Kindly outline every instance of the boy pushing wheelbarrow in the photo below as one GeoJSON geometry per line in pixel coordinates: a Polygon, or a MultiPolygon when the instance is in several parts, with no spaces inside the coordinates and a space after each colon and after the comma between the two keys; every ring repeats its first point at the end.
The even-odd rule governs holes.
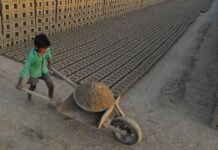
{"type": "MultiPolygon", "coordinates": [[[[51,62],[52,56],[51,51],[49,47],[51,44],[51,43],[48,38],[45,34],[39,34],[38,36],[37,34],[34,40],[34,45],[35,47],[30,49],[28,52],[24,65],[21,71],[20,70],[19,78],[18,82],[16,86],[17,89],[20,90],[24,89],[24,79],[29,78],[27,82],[30,85],[29,90],[34,91],[39,80],[39,79],[44,80],[48,88],[48,94],[51,99],[53,98],[54,89],[54,85],[50,75],[48,69],[51,69],[51,62]]],[[[31,100],[32,96],[31,94],[28,94],[28,99],[31,100]]]]}

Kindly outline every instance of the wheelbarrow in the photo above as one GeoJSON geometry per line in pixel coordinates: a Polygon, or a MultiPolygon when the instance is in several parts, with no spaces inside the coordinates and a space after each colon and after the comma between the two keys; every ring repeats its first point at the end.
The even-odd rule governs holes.
{"type": "MultiPolygon", "coordinates": [[[[125,115],[119,105],[120,97],[120,96],[115,97],[115,101],[114,102],[109,108],[105,110],[100,112],[94,113],[87,112],[84,108],[79,105],[75,99],[75,92],[70,95],[67,99],[62,102],[59,102],[56,100],[51,99],[46,96],[43,95],[23,88],[23,91],[41,98],[48,101],[48,103],[56,107],[57,111],[58,111],[63,114],[68,118],[77,120],[82,123],[86,124],[97,129],[104,128],[111,130],[116,139],[125,144],[132,145],[140,142],[142,137],[142,133],[141,129],[137,123],[133,120],[125,115]]],[[[54,69],[52,69],[53,72],[68,83],[75,88],[77,88],[77,85],[66,77],[54,69]]]]}

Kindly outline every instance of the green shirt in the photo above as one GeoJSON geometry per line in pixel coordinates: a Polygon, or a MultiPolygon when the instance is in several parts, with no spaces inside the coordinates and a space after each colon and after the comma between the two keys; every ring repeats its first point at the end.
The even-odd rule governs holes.
{"type": "Polygon", "coordinates": [[[23,78],[27,78],[29,75],[29,77],[38,78],[42,76],[42,74],[46,74],[48,73],[48,69],[47,64],[48,60],[52,59],[52,56],[50,48],[47,48],[45,52],[42,56],[39,56],[35,49],[36,48],[31,48],[33,49],[30,49],[25,60],[25,62],[24,66],[20,72],[20,77],[23,78]]]}

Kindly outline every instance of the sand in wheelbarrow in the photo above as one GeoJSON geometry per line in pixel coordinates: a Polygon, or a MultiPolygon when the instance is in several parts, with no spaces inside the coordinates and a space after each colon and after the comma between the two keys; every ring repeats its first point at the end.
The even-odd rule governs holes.
{"type": "Polygon", "coordinates": [[[79,86],[75,93],[75,96],[78,103],[83,106],[89,110],[93,112],[97,112],[108,108],[113,104],[114,100],[113,94],[111,90],[105,85],[101,83],[97,82],[93,82],[95,83],[85,83],[79,86]]]}

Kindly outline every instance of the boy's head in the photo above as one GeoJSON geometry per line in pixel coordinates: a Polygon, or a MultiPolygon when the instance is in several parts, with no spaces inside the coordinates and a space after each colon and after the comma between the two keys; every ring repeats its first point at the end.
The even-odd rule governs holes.
{"type": "Polygon", "coordinates": [[[45,34],[39,34],[35,36],[34,43],[35,47],[39,50],[40,49],[47,49],[51,44],[50,40],[48,38],[45,34]]]}

